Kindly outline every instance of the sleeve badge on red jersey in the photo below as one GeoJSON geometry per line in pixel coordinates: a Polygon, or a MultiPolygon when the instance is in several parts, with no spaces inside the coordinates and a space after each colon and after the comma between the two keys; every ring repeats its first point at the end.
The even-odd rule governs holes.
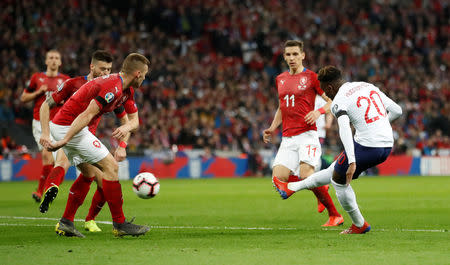
{"type": "Polygon", "coordinates": [[[114,94],[110,92],[108,92],[105,96],[105,98],[104,96],[106,102],[108,103],[112,102],[114,98],[114,94]]]}

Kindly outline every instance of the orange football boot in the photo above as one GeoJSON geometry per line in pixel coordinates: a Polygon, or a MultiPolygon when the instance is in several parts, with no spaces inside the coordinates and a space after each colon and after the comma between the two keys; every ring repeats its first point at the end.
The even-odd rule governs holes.
{"type": "Polygon", "coordinates": [[[340,234],[363,234],[368,232],[372,229],[371,228],[370,224],[365,221],[362,227],[357,227],[356,225],[352,224],[353,225],[349,228],[341,232],[340,234]]]}
{"type": "Polygon", "coordinates": [[[344,220],[342,216],[340,215],[336,216],[330,216],[328,220],[325,224],[322,225],[322,227],[330,227],[339,226],[343,224],[344,222],[344,220]]]}

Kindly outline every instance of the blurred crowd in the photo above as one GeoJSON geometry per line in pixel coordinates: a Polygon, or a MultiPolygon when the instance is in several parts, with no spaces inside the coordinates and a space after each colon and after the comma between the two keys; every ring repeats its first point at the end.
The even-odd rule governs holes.
{"type": "MultiPolygon", "coordinates": [[[[393,124],[396,139],[395,152],[399,154],[418,152],[427,155],[436,155],[438,149],[449,149],[450,117],[450,11],[449,2],[444,0],[421,0],[407,1],[389,0],[367,1],[334,0],[330,1],[218,0],[148,0],[111,1],[79,0],[57,1],[39,0],[3,0],[0,4],[0,20],[2,31],[0,38],[0,120],[26,124],[31,124],[31,105],[24,105],[18,100],[32,73],[45,70],[44,57],[46,50],[56,48],[61,52],[63,63],[61,71],[71,76],[88,74],[91,53],[97,49],[107,49],[115,58],[113,68],[117,71],[124,57],[131,52],[140,52],[152,59],[151,73],[136,95],[136,101],[139,107],[141,124],[139,130],[130,140],[130,152],[171,149],[174,145],[184,148],[206,148],[213,151],[238,151],[252,156],[257,150],[277,147],[262,143],[261,132],[270,125],[278,104],[274,78],[287,68],[282,57],[282,44],[289,39],[304,40],[306,56],[305,66],[314,71],[330,63],[340,67],[348,80],[372,82],[403,107],[404,116],[393,124]]],[[[98,129],[100,138],[107,140],[116,124],[113,116],[106,116],[98,129]]],[[[336,123],[328,132],[325,147],[331,150],[340,150],[336,123]]]]}

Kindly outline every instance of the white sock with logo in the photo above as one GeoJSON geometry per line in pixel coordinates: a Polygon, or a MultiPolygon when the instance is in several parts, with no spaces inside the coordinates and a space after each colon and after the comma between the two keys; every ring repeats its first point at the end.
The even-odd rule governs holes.
{"type": "Polygon", "coordinates": [[[329,167],[323,170],[316,172],[305,179],[301,181],[288,183],[288,189],[289,189],[296,192],[305,189],[310,189],[318,187],[329,184],[331,181],[334,169],[335,162],[333,162],[329,167]]]}
{"type": "Polygon", "coordinates": [[[354,224],[358,227],[362,227],[364,223],[364,218],[361,213],[357,204],[356,200],[356,196],[351,186],[352,185],[345,185],[339,184],[331,180],[331,182],[335,189],[337,197],[340,203],[344,210],[348,213],[352,220],[353,224],[354,224]]]}

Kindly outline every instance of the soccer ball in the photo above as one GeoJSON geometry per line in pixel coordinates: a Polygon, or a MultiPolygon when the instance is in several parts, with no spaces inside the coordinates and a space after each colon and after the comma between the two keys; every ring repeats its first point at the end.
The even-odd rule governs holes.
{"type": "Polygon", "coordinates": [[[133,180],[133,190],[137,196],[141,198],[146,199],[152,198],[157,195],[160,189],[160,184],[158,180],[152,173],[146,172],[142,172],[135,176],[133,180]]]}

